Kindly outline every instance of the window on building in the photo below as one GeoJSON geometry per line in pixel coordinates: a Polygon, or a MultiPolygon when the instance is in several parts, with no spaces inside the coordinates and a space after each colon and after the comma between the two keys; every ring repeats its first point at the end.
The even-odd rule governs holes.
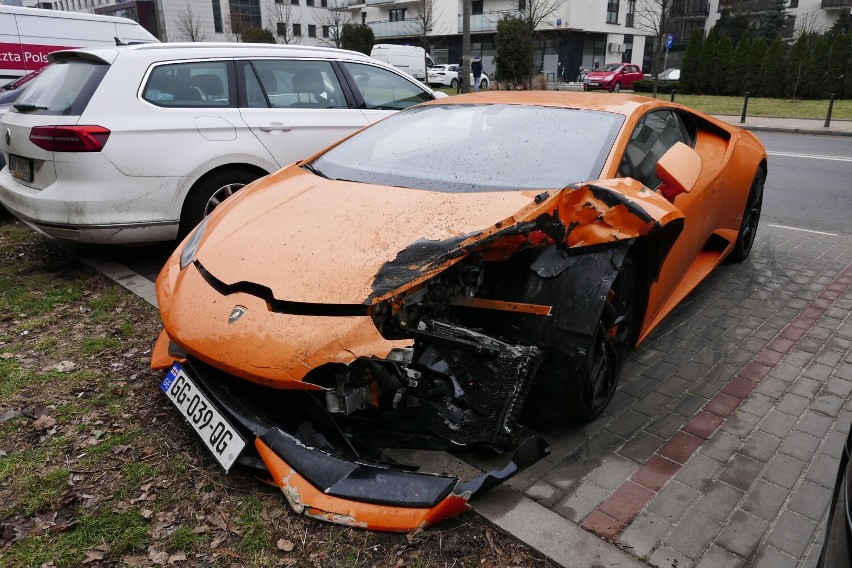
{"type": "Polygon", "coordinates": [[[626,18],[625,22],[625,26],[630,28],[634,27],[634,21],[636,0],[628,0],[626,18]]]}
{"type": "Polygon", "coordinates": [[[229,0],[231,30],[235,33],[239,33],[242,28],[263,28],[260,7],[260,0],[229,0]]]}
{"type": "Polygon", "coordinates": [[[389,21],[393,22],[400,21],[405,21],[406,8],[400,8],[398,9],[393,9],[389,10],[389,21]]]}
{"type": "Polygon", "coordinates": [[[798,0],[790,0],[790,8],[797,8],[799,4],[798,0]]]}
{"type": "Polygon", "coordinates": [[[617,24],[618,22],[619,0],[608,0],[607,9],[607,17],[606,22],[610,24],[617,24]]]}
{"type": "Polygon", "coordinates": [[[330,34],[330,27],[326,25],[322,26],[322,37],[325,38],[329,38],[330,34]]]}
{"type": "Polygon", "coordinates": [[[301,32],[301,24],[293,24],[292,26],[293,32],[293,36],[297,37],[301,37],[302,33],[301,32]]]}
{"type": "Polygon", "coordinates": [[[299,0],[290,0],[290,3],[293,5],[299,5],[299,0]]]}
{"type": "Polygon", "coordinates": [[[483,8],[484,0],[472,0],[471,5],[471,15],[479,15],[483,14],[483,8]]]}
{"type": "Polygon", "coordinates": [[[314,6],[314,0],[306,0],[306,5],[309,6],[314,6]]]}
{"type": "Polygon", "coordinates": [[[214,27],[214,31],[217,33],[223,33],[223,26],[220,0],[212,0],[212,7],[214,27]]]}
{"type": "Polygon", "coordinates": [[[286,23],[282,22],[278,22],[276,25],[276,29],[277,35],[282,36],[286,36],[286,30],[287,26],[286,23]]]}
{"type": "Polygon", "coordinates": [[[316,25],[310,24],[308,24],[308,36],[311,37],[316,37],[316,25]]]}
{"type": "Polygon", "coordinates": [[[526,0],[518,0],[518,11],[523,13],[526,9],[526,0]]]}
{"type": "Polygon", "coordinates": [[[321,0],[320,4],[322,8],[327,8],[327,0],[321,0]]]}
{"type": "Polygon", "coordinates": [[[361,15],[361,23],[362,25],[366,25],[366,12],[362,12],[361,15]]]}

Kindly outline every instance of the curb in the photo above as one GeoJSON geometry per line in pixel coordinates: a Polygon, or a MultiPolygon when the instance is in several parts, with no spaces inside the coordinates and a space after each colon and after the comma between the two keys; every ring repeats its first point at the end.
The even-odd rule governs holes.
{"type": "Polygon", "coordinates": [[[852,137],[852,131],[846,131],[823,129],[806,128],[790,127],[772,126],[754,125],[734,123],[728,123],[740,128],[751,131],[760,132],[775,132],[795,134],[848,137],[852,137]]]}

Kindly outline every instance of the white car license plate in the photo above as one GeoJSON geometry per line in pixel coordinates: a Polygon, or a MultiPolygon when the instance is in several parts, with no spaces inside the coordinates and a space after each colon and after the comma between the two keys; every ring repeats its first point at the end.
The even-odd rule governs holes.
{"type": "Polygon", "coordinates": [[[598,83],[596,82],[590,82],[589,85],[592,86],[598,86],[598,83]]]}
{"type": "Polygon", "coordinates": [[[245,446],[245,441],[192,381],[178,363],[175,362],[161,383],[161,388],[195,430],[221,466],[227,473],[245,446]]]}
{"type": "Polygon", "coordinates": [[[25,158],[13,154],[9,154],[9,167],[11,175],[17,178],[29,182],[33,182],[33,160],[25,158]]]}

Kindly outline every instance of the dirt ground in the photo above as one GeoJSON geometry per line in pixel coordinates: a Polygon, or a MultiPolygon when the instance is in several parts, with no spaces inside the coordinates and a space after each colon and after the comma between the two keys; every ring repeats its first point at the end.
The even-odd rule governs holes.
{"type": "Polygon", "coordinates": [[[158,313],[148,304],[71,258],[51,242],[0,211],[0,566],[158,565],[251,566],[448,566],[520,567],[555,566],[470,512],[434,528],[406,535],[378,533],[325,524],[293,514],[277,489],[241,470],[225,476],[158,388],[161,376],[148,368],[151,347],[159,331],[158,313]]]}

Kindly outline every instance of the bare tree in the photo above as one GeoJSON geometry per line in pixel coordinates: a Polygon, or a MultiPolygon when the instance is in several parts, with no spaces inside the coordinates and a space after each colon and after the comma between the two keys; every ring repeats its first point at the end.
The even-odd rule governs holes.
{"type": "Polygon", "coordinates": [[[796,29],[797,35],[805,34],[812,37],[823,33],[827,30],[824,21],[823,10],[819,4],[814,4],[809,8],[799,13],[796,19],[796,29]]]}
{"type": "Polygon", "coordinates": [[[288,2],[286,3],[274,3],[273,16],[276,25],[275,30],[279,43],[288,44],[297,44],[301,42],[301,37],[293,34],[293,24],[300,24],[300,19],[293,14],[292,5],[288,2]]]}
{"type": "Polygon", "coordinates": [[[436,0],[417,0],[411,7],[406,15],[406,32],[412,36],[417,37],[422,46],[426,51],[431,53],[433,47],[437,46],[438,39],[449,34],[449,27],[445,24],[438,24],[443,13],[437,6],[436,0]]]}
{"type": "MultiPolygon", "coordinates": [[[[535,40],[539,35],[545,23],[552,16],[562,7],[566,0],[524,0],[519,3],[519,11],[518,18],[524,23],[531,42],[535,46],[535,40]]],[[[531,69],[531,74],[528,78],[527,85],[527,89],[532,89],[532,75],[536,67],[534,60],[531,69]]],[[[533,49],[533,58],[535,58],[535,49],[533,49]]]]}
{"type": "Polygon", "coordinates": [[[178,13],[176,21],[176,27],[182,39],[192,42],[200,42],[206,40],[206,35],[203,31],[202,24],[200,16],[194,12],[191,4],[187,3],[182,10],[178,13]]]}
{"type": "Polygon", "coordinates": [[[319,11],[317,15],[317,22],[320,26],[327,27],[329,31],[328,38],[323,37],[321,41],[326,44],[338,48],[342,48],[342,33],[344,25],[353,22],[352,15],[343,0],[328,0],[328,5],[327,9],[319,11]]]}
{"type": "Polygon", "coordinates": [[[656,96],[657,84],[657,75],[662,71],[664,48],[671,25],[671,14],[673,0],[638,0],[634,17],[635,27],[652,35],[646,37],[646,41],[653,41],[652,73],[654,84],[654,92],[656,96]]]}

